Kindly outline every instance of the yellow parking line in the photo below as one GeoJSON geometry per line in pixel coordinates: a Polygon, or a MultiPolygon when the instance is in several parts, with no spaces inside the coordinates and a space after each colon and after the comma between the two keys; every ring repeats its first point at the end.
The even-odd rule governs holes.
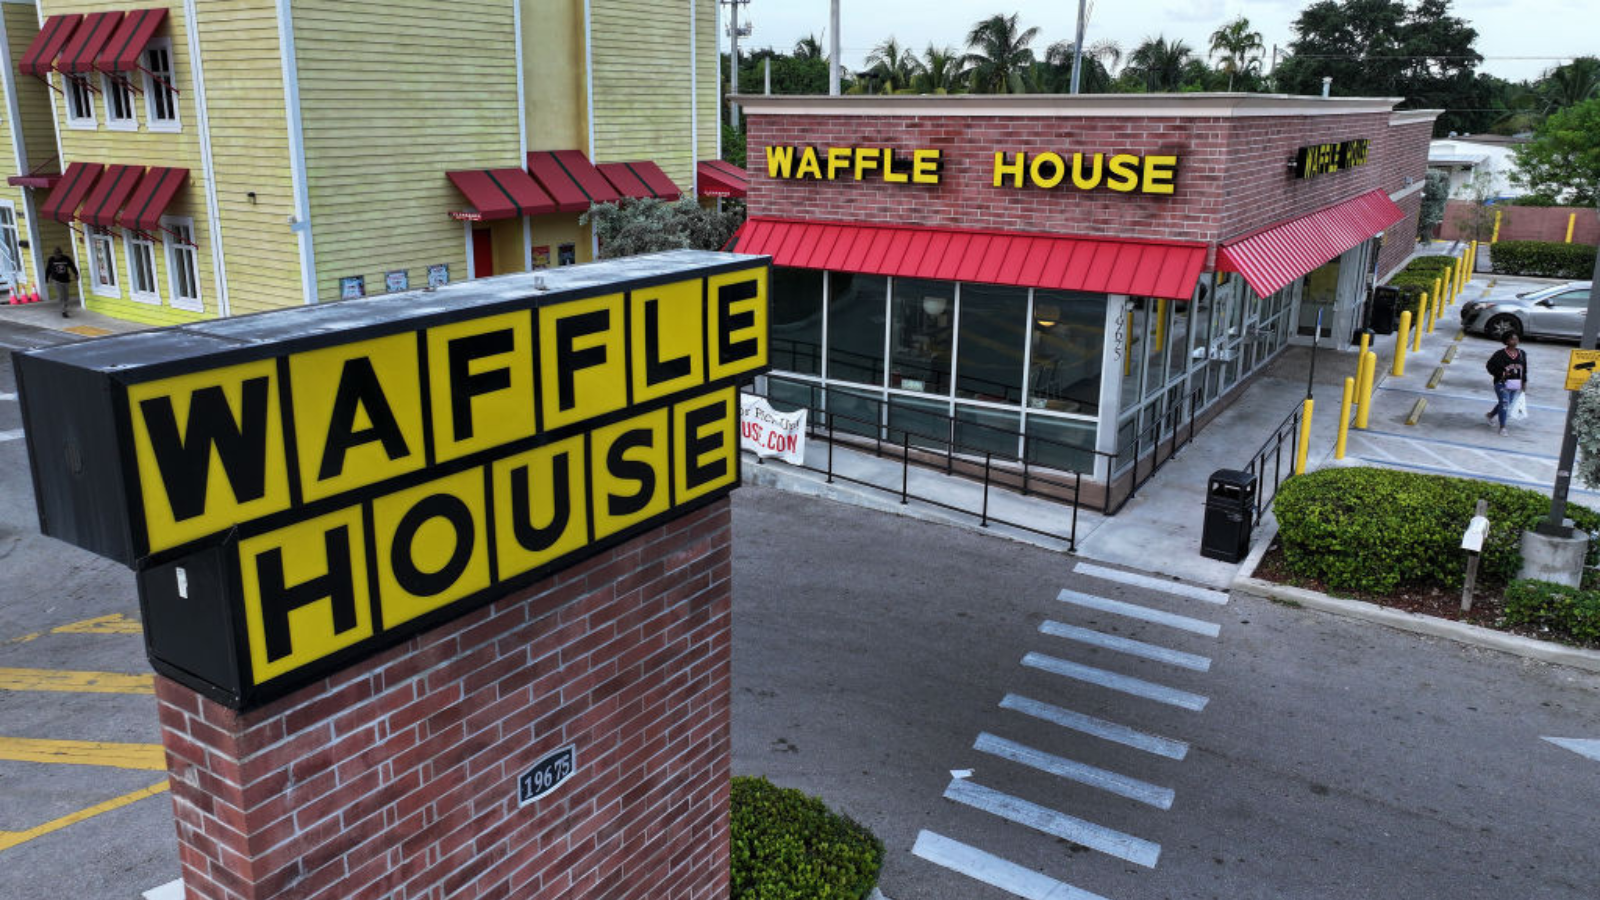
{"type": "Polygon", "coordinates": [[[115,673],[84,671],[64,671],[40,669],[0,668],[0,690],[87,693],[154,694],[153,675],[134,675],[115,673]]]}
{"type": "Polygon", "coordinates": [[[119,613],[89,619],[57,627],[51,630],[51,634],[142,634],[142,626],[140,622],[128,618],[119,613]]]}
{"type": "Polygon", "coordinates": [[[93,337],[104,336],[112,334],[110,330],[95,326],[85,325],[64,327],[62,330],[85,336],[93,337]]]}
{"type": "Polygon", "coordinates": [[[98,742],[0,737],[0,760],[52,764],[87,765],[150,771],[164,771],[166,767],[164,748],[159,744],[109,743],[98,742]]]}
{"type": "Polygon", "coordinates": [[[147,797],[166,791],[169,785],[165,780],[147,788],[127,794],[88,808],[59,818],[25,831],[0,831],[0,852],[87,819],[131,804],[147,797]]]}

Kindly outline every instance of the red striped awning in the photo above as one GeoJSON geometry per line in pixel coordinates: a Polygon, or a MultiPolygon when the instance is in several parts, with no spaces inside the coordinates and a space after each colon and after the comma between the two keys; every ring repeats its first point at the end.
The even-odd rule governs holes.
{"type": "Polygon", "coordinates": [[[103,164],[96,163],[74,162],[69,165],[60,182],[52,191],[40,210],[41,215],[65,223],[73,221],[77,209],[91,190],[105,168],[103,164]]]}
{"type": "Polygon", "coordinates": [[[577,150],[535,151],[527,153],[528,172],[553,199],[561,212],[584,212],[593,204],[614,203],[622,198],[618,192],[590,162],[582,152],[577,150]]]}
{"type": "Polygon", "coordinates": [[[189,170],[185,168],[151,167],[144,175],[133,194],[125,203],[119,221],[125,227],[146,232],[154,232],[160,228],[159,220],[188,176],[189,170]]]}
{"type": "Polygon", "coordinates": [[[86,223],[103,228],[110,228],[117,224],[123,205],[134,191],[145,172],[144,166],[110,164],[107,167],[82,205],[78,218],[86,223]]]}
{"type": "Polygon", "coordinates": [[[31,173],[27,174],[7,177],[7,184],[11,186],[49,189],[53,189],[60,182],[63,177],[61,173],[31,173]]]}
{"type": "Polygon", "coordinates": [[[675,200],[682,196],[682,192],[670,178],[652,161],[642,160],[629,162],[597,164],[596,168],[623,196],[640,199],[653,198],[675,200]]]}
{"type": "Polygon", "coordinates": [[[496,169],[446,172],[447,176],[474,209],[476,215],[467,213],[455,214],[458,219],[494,220],[551,213],[557,210],[555,202],[527,173],[517,167],[496,169]]]}
{"type": "Polygon", "coordinates": [[[71,39],[61,52],[57,65],[58,71],[73,74],[84,74],[93,71],[96,59],[103,48],[120,26],[124,15],[121,11],[89,13],[74,32],[71,39]]]}
{"type": "Polygon", "coordinates": [[[95,67],[102,71],[114,73],[133,71],[138,68],[140,56],[167,17],[166,8],[129,10],[119,26],[95,59],[95,67]]]}
{"type": "Polygon", "coordinates": [[[699,195],[703,197],[726,198],[745,198],[749,183],[749,176],[744,170],[727,161],[717,159],[698,162],[699,195]]]}
{"type": "Polygon", "coordinates": [[[1292,220],[1276,224],[1221,245],[1217,257],[1217,271],[1240,272],[1257,295],[1265,297],[1382,232],[1405,217],[1405,213],[1381,190],[1374,190],[1358,197],[1292,220]]]}
{"type": "Polygon", "coordinates": [[[774,265],[955,281],[1179,299],[1191,298],[1208,249],[1204,244],[1073,237],[1009,232],[791,221],[758,217],[747,220],[734,240],[736,252],[772,256],[774,265]]]}
{"type": "Polygon", "coordinates": [[[52,69],[56,59],[71,38],[73,33],[85,17],[81,14],[62,14],[48,16],[25,52],[17,67],[21,73],[45,78],[52,69]]]}

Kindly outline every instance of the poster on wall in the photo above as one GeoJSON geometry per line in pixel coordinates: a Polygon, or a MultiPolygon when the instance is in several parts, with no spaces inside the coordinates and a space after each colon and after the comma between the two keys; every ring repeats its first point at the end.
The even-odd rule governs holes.
{"type": "Polygon", "coordinates": [[[408,270],[395,270],[386,273],[386,290],[391,293],[399,292],[403,292],[409,289],[409,281],[408,270]]]}
{"type": "Polygon", "coordinates": [[[448,264],[428,265],[428,284],[429,288],[436,288],[448,284],[449,280],[449,269],[448,264]]]}
{"type": "Polygon", "coordinates": [[[567,266],[574,265],[576,261],[575,254],[575,245],[570,243],[565,243],[558,246],[558,253],[557,266],[567,266]]]}
{"type": "Polygon", "coordinates": [[[741,393],[741,447],[763,457],[777,457],[788,464],[800,466],[804,463],[807,409],[784,413],[776,411],[765,399],[741,393]]]}
{"type": "Polygon", "coordinates": [[[550,248],[547,244],[532,247],[532,267],[534,270],[545,269],[550,266],[550,248]]]}
{"type": "Polygon", "coordinates": [[[340,299],[357,299],[365,297],[364,276],[359,275],[340,278],[340,299]]]}

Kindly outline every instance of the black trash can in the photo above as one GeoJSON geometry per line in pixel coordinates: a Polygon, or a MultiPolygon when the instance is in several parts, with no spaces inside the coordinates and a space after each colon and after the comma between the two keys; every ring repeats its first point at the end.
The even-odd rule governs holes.
{"type": "Polygon", "coordinates": [[[1253,527],[1256,481],[1253,473],[1237,470],[1217,470],[1209,477],[1201,549],[1202,556],[1232,563],[1241,562],[1249,552],[1251,531],[1253,527]]]}
{"type": "Polygon", "coordinates": [[[1399,289],[1387,286],[1381,286],[1373,290],[1370,312],[1369,327],[1375,334],[1386,335],[1394,333],[1398,327],[1403,295],[1399,289]]]}

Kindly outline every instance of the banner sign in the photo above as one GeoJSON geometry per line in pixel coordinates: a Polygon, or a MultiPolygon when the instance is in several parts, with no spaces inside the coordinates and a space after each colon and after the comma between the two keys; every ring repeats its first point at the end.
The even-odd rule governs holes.
{"type": "Polygon", "coordinates": [[[737,385],[767,368],[766,261],[728,254],[681,251],[545,273],[542,291],[532,275],[468,282],[356,302],[278,311],[19,354],[18,379],[43,531],[137,569],[147,640],[155,667],[238,708],[272,698],[724,495],[738,484],[737,385]]]}
{"type": "Polygon", "coordinates": [[[1367,161],[1370,141],[1366,139],[1355,139],[1346,141],[1305,146],[1299,148],[1291,168],[1296,178],[1307,179],[1365,165],[1367,161]]]}
{"type": "Polygon", "coordinates": [[[787,463],[798,466],[804,464],[806,426],[808,411],[803,408],[793,412],[779,413],[763,398],[742,393],[741,398],[741,447],[763,457],[778,457],[787,463]]]}

